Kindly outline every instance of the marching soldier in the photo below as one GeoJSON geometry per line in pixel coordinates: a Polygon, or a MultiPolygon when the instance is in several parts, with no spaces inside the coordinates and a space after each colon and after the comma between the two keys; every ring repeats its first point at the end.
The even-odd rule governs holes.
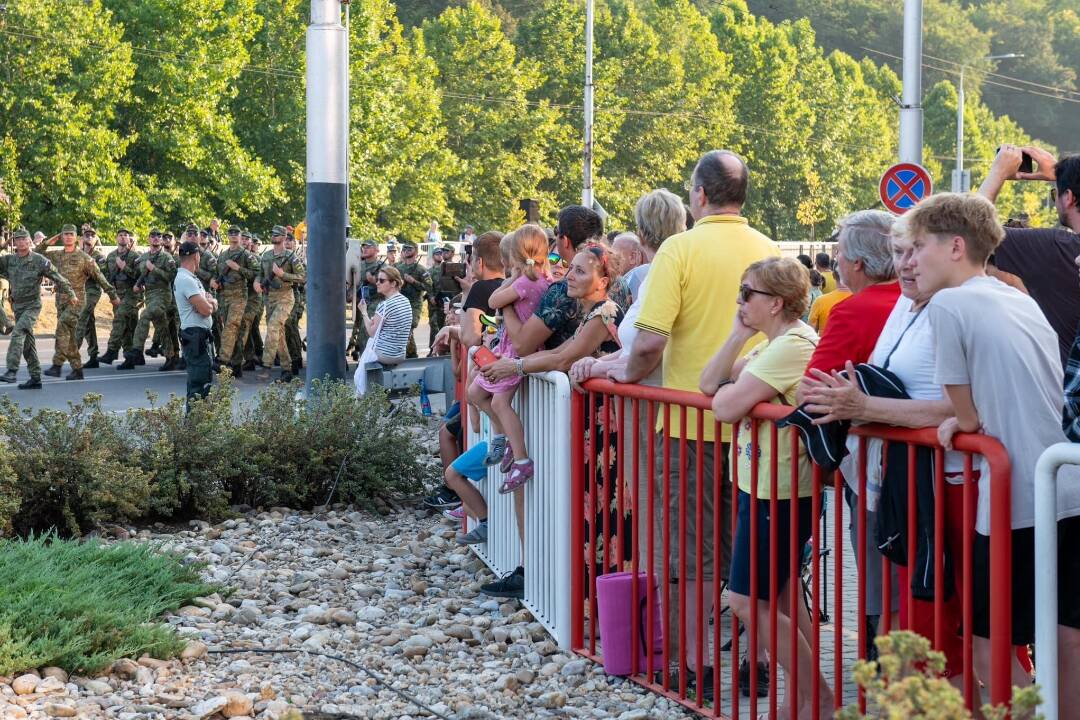
{"type": "MultiPolygon", "coordinates": [[[[81,350],[83,341],[87,341],[88,351],[88,361],[83,365],[84,369],[95,369],[100,366],[98,358],[99,350],[96,328],[95,310],[102,294],[102,290],[93,279],[88,279],[86,285],[86,301],[78,320],[75,339],[77,349],[81,350]]],[[[82,250],[94,260],[104,275],[105,272],[105,256],[99,247],[97,232],[89,223],[82,225],[82,250]]]]}
{"type": "MultiPolygon", "coordinates": [[[[306,305],[306,296],[305,292],[306,276],[304,280],[293,285],[294,295],[294,305],[285,325],[285,338],[288,351],[292,361],[292,375],[298,375],[300,370],[303,366],[302,359],[303,344],[299,329],[299,323],[304,313],[306,305]]],[[[300,257],[295,237],[290,233],[286,239],[285,246],[286,250],[300,257]]]]}
{"type": "Polygon", "coordinates": [[[386,250],[385,261],[387,265],[394,266],[397,264],[398,243],[395,237],[391,236],[386,245],[386,250]]]}
{"type": "Polygon", "coordinates": [[[256,366],[256,359],[261,366],[263,343],[259,325],[266,298],[254,288],[261,266],[258,241],[250,232],[244,230],[241,235],[247,249],[256,259],[256,263],[259,267],[248,286],[248,295],[240,334],[238,338],[238,348],[235,355],[244,361],[243,370],[254,370],[256,366]]]}
{"type": "Polygon", "coordinates": [[[217,292],[219,303],[219,315],[222,320],[221,339],[218,358],[222,366],[230,366],[235,377],[242,377],[243,355],[243,339],[241,335],[248,302],[250,284],[259,270],[259,260],[244,247],[240,227],[229,227],[227,235],[229,244],[218,259],[218,276],[211,281],[211,288],[217,292]]]}
{"type": "Polygon", "coordinates": [[[429,336],[429,347],[434,346],[434,340],[443,323],[441,303],[439,299],[439,292],[442,284],[444,255],[444,247],[436,246],[431,250],[432,266],[430,272],[432,291],[428,298],[429,336]]]}
{"type": "Polygon", "coordinates": [[[105,275],[115,288],[122,303],[114,309],[113,323],[108,342],[107,352],[100,358],[100,362],[110,364],[118,358],[122,350],[125,354],[133,349],[133,340],[143,297],[133,289],[140,273],[136,268],[137,254],[132,248],[134,240],[131,231],[122,228],[116,235],[117,248],[106,257],[105,275]]]}
{"type": "Polygon", "coordinates": [[[394,265],[401,274],[404,282],[401,292],[409,301],[412,308],[412,329],[410,333],[406,351],[406,358],[414,358],[418,357],[414,334],[419,323],[422,305],[424,298],[432,293],[430,275],[420,263],[418,256],[416,243],[410,240],[404,240],[402,244],[402,261],[394,265]]]}
{"type": "Polygon", "coordinates": [[[41,279],[47,277],[53,281],[57,298],[65,297],[72,306],[79,304],[78,298],[67,279],[61,275],[47,258],[30,250],[31,244],[30,233],[20,226],[13,234],[15,253],[0,256],[0,273],[10,284],[10,298],[15,318],[15,323],[6,358],[7,371],[0,379],[8,383],[15,383],[20,357],[25,356],[30,377],[27,381],[18,385],[19,389],[41,389],[41,368],[37,353],[34,328],[42,307],[41,298],[41,279]]]}
{"type": "MultiPolygon", "coordinates": [[[[211,249],[212,238],[208,229],[197,230],[197,242],[200,258],[198,267],[195,274],[202,283],[207,295],[211,297],[216,297],[211,288],[211,282],[218,274],[218,261],[217,256],[211,249]]],[[[213,361],[215,372],[219,367],[217,357],[220,353],[220,311],[215,311],[212,315],[212,339],[215,350],[213,361]]],[[[185,234],[185,239],[190,240],[190,225],[185,234]]]]}
{"type": "Polygon", "coordinates": [[[93,279],[109,296],[115,308],[121,302],[113,287],[104,276],[97,264],[92,258],[76,246],[76,227],[71,224],[62,226],[61,237],[64,247],[56,250],[47,250],[48,246],[55,237],[45,239],[35,247],[35,251],[46,256],[56,267],[59,273],[67,279],[77,302],[73,302],[63,293],[56,293],[57,324],[55,340],[56,346],[52,367],[43,373],[55,377],[60,377],[65,358],[70,364],[72,371],[66,376],[66,380],[80,380],[84,378],[81,359],[76,341],[76,332],[79,318],[84,306],[87,280],[93,279]]]}
{"type": "Polygon", "coordinates": [[[159,337],[170,370],[177,366],[177,350],[173,337],[168,331],[170,307],[171,283],[176,273],[175,259],[163,247],[164,235],[158,230],[152,230],[149,236],[150,249],[136,260],[136,268],[139,275],[133,288],[134,292],[141,293],[144,298],[145,306],[139,318],[132,342],[132,349],[124,353],[125,361],[116,369],[129,370],[144,363],[143,350],[152,322],[159,337]]]}
{"type": "Polygon", "coordinates": [[[267,313],[267,332],[263,352],[263,367],[259,372],[260,379],[267,379],[276,355],[280,359],[282,370],[280,381],[292,380],[291,357],[284,338],[284,327],[294,304],[294,286],[306,280],[306,270],[302,262],[284,247],[287,231],[283,226],[275,225],[272,231],[273,248],[263,253],[260,260],[261,267],[258,279],[254,286],[257,292],[266,293],[267,313]]]}
{"type": "MultiPolygon", "coordinates": [[[[373,240],[366,240],[361,244],[360,283],[355,301],[359,307],[361,299],[367,302],[368,318],[372,317],[379,304],[383,299],[382,295],[378,293],[376,282],[379,270],[385,265],[386,261],[378,257],[378,244],[373,240]]],[[[367,342],[367,334],[362,315],[358,315],[358,320],[354,325],[352,333],[347,350],[352,349],[354,359],[358,358],[367,342]]]]}

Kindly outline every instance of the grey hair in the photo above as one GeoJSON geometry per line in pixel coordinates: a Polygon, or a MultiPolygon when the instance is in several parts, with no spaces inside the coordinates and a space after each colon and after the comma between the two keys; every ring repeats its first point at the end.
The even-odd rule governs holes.
{"type": "Polygon", "coordinates": [[[664,189],[654,189],[639,198],[635,205],[634,212],[638,238],[642,245],[656,251],[665,240],[672,235],[686,231],[686,214],[681,198],[668,190],[664,189]]]}
{"type": "Polygon", "coordinates": [[[838,237],[844,241],[843,254],[849,262],[862,261],[863,271],[868,278],[876,282],[888,281],[896,277],[890,240],[895,217],[887,212],[876,210],[864,210],[853,213],[840,221],[838,237]]]}

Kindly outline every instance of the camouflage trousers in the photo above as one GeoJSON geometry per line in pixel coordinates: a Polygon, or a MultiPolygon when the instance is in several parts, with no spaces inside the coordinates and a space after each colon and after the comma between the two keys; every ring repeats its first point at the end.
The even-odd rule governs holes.
{"type": "Polygon", "coordinates": [[[75,336],[76,349],[81,349],[83,342],[87,343],[89,358],[95,358],[99,354],[99,348],[96,327],[95,311],[102,294],[101,288],[95,285],[86,289],[85,305],[79,315],[75,336]]]}
{"type": "Polygon", "coordinates": [[[139,312],[142,302],[141,296],[130,291],[125,293],[120,290],[121,304],[113,309],[113,323],[108,342],[108,350],[117,354],[122,350],[129,351],[134,348],[133,338],[139,319],[139,312]]]}
{"type": "Polygon", "coordinates": [[[270,291],[267,298],[267,331],[263,351],[263,363],[265,367],[272,367],[276,355],[279,359],[282,369],[289,369],[291,365],[291,356],[285,340],[285,326],[294,305],[294,297],[291,287],[278,291],[270,291]]]}
{"type": "Polygon", "coordinates": [[[41,378],[41,367],[38,356],[34,334],[34,328],[42,307],[40,302],[13,305],[13,310],[15,317],[15,323],[7,354],[6,363],[8,371],[17,371],[21,357],[25,357],[30,376],[34,378],[41,378]]]}
{"type": "Polygon", "coordinates": [[[302,301],[296,301],[285,325],[285,340],[292,362],[302,361],[302,341],[299,328],[299,323],[304,313],[306,304],[302,301]]]}
{"type": "MultiPolygon", "coordinates": [[[[222,364],[227,365],[233,364],[233,358],[244,323],[247,303],[247,297],[242,293],[230,293],[220,292],[219,297],[219,309],[218,314],[221,319],[221,338],[218,353],[218,359],[222,364]]],[[[242,355],[238,360],[243,360],[242,355]]]]}
{"type": "Polygon", "coordinates": [[[145,307],[139,318],[132,342],[133,349],[141,352],[144,348],[152,322],[164,354],[168,359],[177,356],[177,349],[172,335],[168,330],[171,311],[168,290],[146,291],[145,307]]]}
{"type": "Polygon", "coordinates": [[[262,295],[256,293],[252,290],[248,297],[244,312],[241,328],[237,340],[237,347],[233,354],[245,361],[253,361],[257,358],[261,359],[263,344],[259,325],[264,304],[264,299],[262,295]]]}
{"type": "Polygon", "coordinates": [[[79,370],[83,366],[76,341],[76,333],[79,318],[83,308],[83,304],[74,305],[64,303],[57,306],[57,321],[55,335],[55,351],[53,359],[53,366],[62,366],[65,360],[69,362],[72,370],[79,370]]]}
{"type": "Polygon", "coordinates": [[[406,350],[406,358],[418,358],[418,352],[415,337],[415,332],[419,324],[421,311],[421,306],[418,301],[412,308],[412,324],[408,339],[406,350]]]}

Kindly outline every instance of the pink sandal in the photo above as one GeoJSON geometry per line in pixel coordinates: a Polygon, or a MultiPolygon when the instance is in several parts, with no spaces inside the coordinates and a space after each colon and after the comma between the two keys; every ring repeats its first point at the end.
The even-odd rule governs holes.
{"type": "Polygon", "coordinates": [[[528,480],[532,478],[534,473],[534,464],[531,459],[524,462],[517,462],[512,465],[510,472],[502,484],[499,489],[500,494],[506,494],[512,492],[525,484],[528,480]]]}

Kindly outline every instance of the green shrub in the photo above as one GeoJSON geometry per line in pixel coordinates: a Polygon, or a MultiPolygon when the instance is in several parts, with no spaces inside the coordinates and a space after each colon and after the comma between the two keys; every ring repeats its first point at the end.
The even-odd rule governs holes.
{"type": "Polygon", "coordinates": [[[106,547],[94,542],[62,541],[51,535],[24,540],[0,540],[0,676],[54,664],[73,672],[89,673],[100,670],[121,657],[137,657],[145,653],[164,659],[176,655],[185,645],[170,628],[155,622],[164,613],[180,607],[196,597],[209,594],[218,589],[200,581],[198,566],[184,566],[174,555],[164,554],[147,544],[123,543],[106,547]]]}
{"type": "Polygon", "coordinates": [[[20,508],[13,518],[13,530],[24,534],[36,528],[55,527],[66,533],[77,534],[105,521],[126,522],[144,515],[148,506],[149,486],[147,473],[125,462],[124,454],[128,441],[115,417],[101,409],[101,395],[88,394],[81,403],[69,403],[69,411],[43,409],[33,412],[20,408],[9,398],[0,398],[0,413],[21,498],[20,508]]]}

